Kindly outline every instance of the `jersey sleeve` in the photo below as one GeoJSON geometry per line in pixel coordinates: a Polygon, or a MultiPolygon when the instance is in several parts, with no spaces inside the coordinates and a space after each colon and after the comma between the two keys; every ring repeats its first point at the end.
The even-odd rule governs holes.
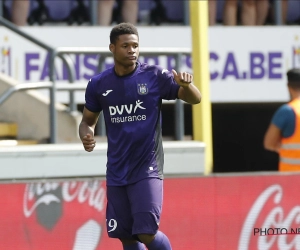
{"type": "Polygon", "coordinates": [[[271,123],[278,127],[281,131],[283,137],[285,137],[285,138],[290,136],[294,133],[295,127],[295,118],[296,120],[295,114],[293,110],[289,105],[285,104],[286,105],[282,105],[275,113],[272,118],[271,123]]]}
{"type": "Polygon", "coordinates": [[[165,69],[158,68],[158,72],[157,72],[159,88],[160,88],[161,98],[167,100],[174,100],[178,98],[178,91],[180,87],[175,81],[173,76],[172,72],[169,71],[165,69]]]}
{"type": "Polygon", "coordinates": [[[96,94],[96,90],[95,81],[92,79],[90,79],[87,86],[85,94],[85,106],[89,111],[94,112],[101,112],[102,110],[101,106],[97,98],[96,94]]]}

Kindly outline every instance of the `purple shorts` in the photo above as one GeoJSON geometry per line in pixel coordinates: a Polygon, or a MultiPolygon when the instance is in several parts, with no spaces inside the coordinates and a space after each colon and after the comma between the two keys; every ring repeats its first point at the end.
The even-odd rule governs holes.
{"type": "Polygon", "coordinates": [[[163,180],[154,178],[147,178],[136,183],[124,186],[107,186],[107,199],[106,220],[108,236],[112,238],[132,239],[136,239],[134,236],[138,234],[156,234],[160,219],[162,209],[163,187],[163,180]]]}

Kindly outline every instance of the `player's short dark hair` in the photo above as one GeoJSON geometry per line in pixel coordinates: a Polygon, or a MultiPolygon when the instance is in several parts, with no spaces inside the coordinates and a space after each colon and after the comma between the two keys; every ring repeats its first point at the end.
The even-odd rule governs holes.
{"type": "Polygon", "coordinates": [[[294,89],[300,90],[300,68],[294,68],[292,69],[291,69],[287,72],[288,86],[294,89]]]}
{"type": "Polygon", "coordinates": [[[110,42],[111,44],[115,44],[117,40],[120,35],[129,34],[133,34],[138,36],[138,32],[136,27],[133,24],[129,23],[121,23],[117,25],[111,30],[110,37],[110,42]]]}

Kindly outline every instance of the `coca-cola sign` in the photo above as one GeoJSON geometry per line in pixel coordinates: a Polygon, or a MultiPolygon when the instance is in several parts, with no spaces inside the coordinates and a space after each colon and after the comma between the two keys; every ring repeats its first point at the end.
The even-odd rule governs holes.
{"type": "MultiPolygon", "coordinates": [[[[214,250],[285,250],[300,249],[300,198],[298,198],[299,182],[299,174],[290,175],[271,174],[267,175],[237,176],[217,176],[186,178],[166,178],[164,182],[164,202],[160,225],[160,229],[167,234],[172,244],[173,250],[197,250],[201,249],[214,250]]],[[[100,179],[94,178],[88,181],[69,180],[58,182],[53,181],[5,184],[1,184],[0,193],[0,214],[1,218],[0,229],[0,249],[44,250],[55,249],[90,250],[88,249],[106,250],[110,249],[115,250],[122,249],[120,242],[116,239],[109,239],[106,232],[105,212],[106,204],[106,182],[100,179]]]]}
{"type": "Polygon", "coordinates": [[[105,230],[105,217],[106,195],[105,182],[98,180],[93,180],[89,181],[75,181],[53,182],[36,182],[26,184],[24,188],[23,203],[24,226],[27,232],[26,232],[30,249],[52,249],[59,244],[59,249],[85,249],[89,250],[98,249],[105,230]]]}
{"type": "Polygon", "coordinates": [[[282,201],[284,193],[284,188],[278,184],[273,184],[268,187],[261,193],[253,204],[244,222],[239,240],[239,250],[246,250],[251,249],[251,245],[257,246],[257,249],[263,250],[274,249],[282,249],[287,250],[296,249],[300,249],[300,237],[299,233],[300,229],[300,206],[296,204],[289,210],[282,201]],[[269,201],[274,205],[269,209],[264,208],[269,201]],[[258,221],[260,216],[264,218],[260,224],[258,221]]]}
{"type": "Polygon", "coordinates": [[[244,250],[283,250],[300,249],[300,199],[298,192],[300,185],[300,174],[289,174],[271,173],[267,175],[263,174],[239,176],[226,176],[173,179],[165,180],[165,200],[161,226],[168,234],[174,246],[173,249],[206,249],[227,250],[231,249],[244,250]],[[175,220],[180,229],[176,232],[171,228],[175,220]],[[182,234],[182,229],[186,237],[177,237],[182,234]]]}
{"type": "Polygon", "coordinates": [[[87,203],[88,206],[92,207],[99,212],[103,212],[105,207],[105,188],[101,186],[101,182],[97,181],[86,181],[82,182],[71,181],[59,183],[57,182],[35,183],[27,184],[25,189],[24,196],[24,201],[23,205],[24,213],[25,217],[29,217],[39,205],[43,204],[48,205],[52,203],[71,202],[76,201],[79,203],[87,203]],[[59,194],[55,195],[54,192],[60,190],[59,194]]]}

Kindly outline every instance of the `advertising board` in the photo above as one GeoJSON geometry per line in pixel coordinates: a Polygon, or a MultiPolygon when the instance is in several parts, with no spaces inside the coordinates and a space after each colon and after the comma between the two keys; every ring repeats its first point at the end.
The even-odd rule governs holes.
{"type": "MultiPolygon", "coordinates": [[[[300,174],[273,174],[269,173],[248,175],[166,178],[164,184],[164,200],[162,218],[159,228],[168,235],[174,250],[188,249],[192,250],[207,249],[226,250],[230,249],[247,250],[285,250],[298,249],[300,245],[299,237],[300,231],[299,219],[300,209],[298,194],[300,174]]],[[[121,249],[120,241],[107,238],[105,221],[106,187],[104,180],[95,178],[87,180],[38,181],[23,183],[2,183],[0,191],[1,202],[0,211],[1,222],[0,229],[0,249],[86,249],[113,250],[121,249]]]]}
{"type": "MultiPolygon", "coordinates": [[[[289,97],[286,87],[286,71],[293,67],[300,67],[300,29],[294,26],[270,27],[219,27],[209,28],[209,54],[211,97],[212,103],[233,102],[283,102],[288,101],[289,97]]],[[[32,43],[21,38],[4,27],[0,27],[0,48],[2,52],[0,56],[1,66],[0,71],[5,73],[22,82],[35,82],[48,80],[48,56],[45,50],[38,47],[32,43]]],[[[73,47],[108,47],[110,27],[61,27],[25,27],[21,29],[52,47],[57,48],[62,46],[73,47]]],[[[140,61],[152,64],[158,64],[170,70],[175,66],[175,58],[171,56],[142,56],[142,47],[159,48],[191,48],[192,42],[191,30],[189,26],[173,27],[147,27],[141,26],[139,30],[141,52],[140,61]]],[[[76,81],[86,83],[94,75],[98,73],[99,54],[80,54],[72,57],[76,74],[76,81]]],[[[61,60],[57,59],[56,66],[57,82],[67,82],[68,78],[67,71],[61,60]]],[[[191,55],[182,56],[181,69],[192,72],[192,60],[191,55]]],[[[58,100],[64,103],[68,102],[68,95],[61,91],[58,95],[58,100]]],[[[75,94],[76,103],[84,103],[83,91],[75,94]]],[[[105,68],[111,67],[113,63],[112,58],[105,58],[105,68]]]]}

